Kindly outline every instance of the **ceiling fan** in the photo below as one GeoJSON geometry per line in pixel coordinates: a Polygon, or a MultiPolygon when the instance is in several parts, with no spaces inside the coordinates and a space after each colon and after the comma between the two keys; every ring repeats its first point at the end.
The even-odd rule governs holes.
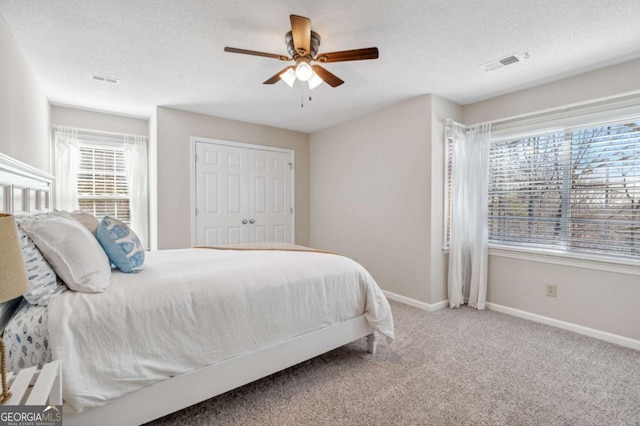
{"type": "Polygon", "coordinates": [[[318,54],[318,49],[321,39],[319,34],[311,30],[311,20],[305,17],[294,15],[290,15],[291,26],[292,30],[285,35],[285,40],[290,57],[282,55],[229,47],[224,48],[225,52],[235,53],[273,58],[285,61],[295,61],[292,65],[286,67],[262,84],[275,84],[281,79],[292,88],[296,79],[308,82],[310,90],[314,88],[324,81],[332,87],[338,87],[345,82],[321,66],[312,62],[326,63],[373,59],[378,59],[378,49],[375,47],[318,54]]]}

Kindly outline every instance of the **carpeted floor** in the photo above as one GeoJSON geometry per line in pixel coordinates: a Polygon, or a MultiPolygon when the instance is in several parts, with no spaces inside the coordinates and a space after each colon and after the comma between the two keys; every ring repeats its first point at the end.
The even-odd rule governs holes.
{"type": "Polygon", "coordinates": [[[573,333],[498,313],[467,308],[430,313],[392,301],[396,330],[396,341],[391,345],[381,344],[375,357],[366,353],[364,339],[243,387],[149,423],[154,426],[187,425],[484,425],[640,425],[640,352],[573,333]]]}

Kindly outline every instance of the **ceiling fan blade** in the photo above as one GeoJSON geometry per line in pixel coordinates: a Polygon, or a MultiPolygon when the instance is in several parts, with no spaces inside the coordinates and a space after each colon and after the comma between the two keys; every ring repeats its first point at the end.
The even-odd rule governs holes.
{"type": "Polygon", "coordinates": [[[323,63],[338,62],[373,59],[377,59],[379,56],[377,47],[334,52],[324,53],[319,54],[315,59],[315,61],[323,63]]]}
{"type": "Polygon", "coordinates": [[[283,55],[274,54],[256,51],[236,48],[230,47],[225,47],[224,50],[225,52],[243,54],[257,56],[272,58],[277,59],[284,61],[288,61],[292,59],[288,57],[283,55]]]}
{"type": "Polygon", "coordinates": [[[292,30],[292,35],[294,47],[300,56],[305,56],[310,53],[311,49],[310,43],[311,31],[311,21],[305,17],[294,15],[290,15],[291,26],[292,30]]]}
{"type": "Polygon", "coordinates": [[[289,66],[287,67],[286,67],[270,78],[263,83],[264,84],[274,84],[278,82],[281,78],[281,75],[287,71],[288,70],[293,68],[293,66],[289,66]]]}
{"type": "Polygon", "coordinates": [[[312,65],[312,68],[321,79],[332,87],[337,87],[345,82],[327,70],[319,65],[312,65]]]}

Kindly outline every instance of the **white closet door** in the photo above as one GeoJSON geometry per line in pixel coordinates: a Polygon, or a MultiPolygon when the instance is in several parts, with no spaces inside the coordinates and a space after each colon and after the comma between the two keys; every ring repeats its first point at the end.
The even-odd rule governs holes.
{"type": "Polygon", "coordinates": [[[243,243],[248,241],[248,227],[243,223],[247,218],[248,203],[247,192],[247,157],[244,149],[220,145],[204,143],[196,143],[196,245],[208,246],[243,243]]]}
{"type": "Polygon", "coordinates": [[[255,242],[293,242],[292,153],[227,145],[222,143],[196,142],[195,189],[196,206],[195,229],[195,245],[204,245],[209,246],[255,242]]]}
{"type": "Polygon", "coordinates": [[[248,182],[249,200],[248,204],[250,220],[249,235],[249,242],[292,242],[291,235],[292,210],[291,199],[291,183],[292,167],[290,154],[280,152],[257,150],[248,150],[248,182]]]}

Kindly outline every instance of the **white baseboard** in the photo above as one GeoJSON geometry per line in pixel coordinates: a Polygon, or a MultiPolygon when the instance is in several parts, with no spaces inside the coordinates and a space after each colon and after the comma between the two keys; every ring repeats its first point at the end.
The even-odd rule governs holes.
{"type": "MultiPolygon", "coordinates": [[[[638,340],[591,328],[528,312],[489,302],[486,302],[486,308],[490,310],[518,317],[551,326],[567,330],[591,337],[637,350],[640,350],[640,340],[638,340]]],[[[394,300],[429,312],[433,312],[448,306],[448,301],[446,300],[431,304],[414,299],[391,292],[382,290],[388,299],[394,300]]]]}
{"type": "Polygon", "coordinates": [[[555,319],[493,303],[487,302],[486,305],[487,309],[544,324],[571,331],[591,337],[634,349],[640,350],[640,340],[630,338],[602,331],[571,323],[555,319]]]}
{"type": "Polygon", "coordinates": [[[388,299],[394,300],[417,308],[425,310],[429,312],[433,312],[444,308],[448,306],[448,301],[446,300],[441,301],[434,304],[431,304],[414,299],[394,293],[387,291],[382,291],[388,299]]]}

